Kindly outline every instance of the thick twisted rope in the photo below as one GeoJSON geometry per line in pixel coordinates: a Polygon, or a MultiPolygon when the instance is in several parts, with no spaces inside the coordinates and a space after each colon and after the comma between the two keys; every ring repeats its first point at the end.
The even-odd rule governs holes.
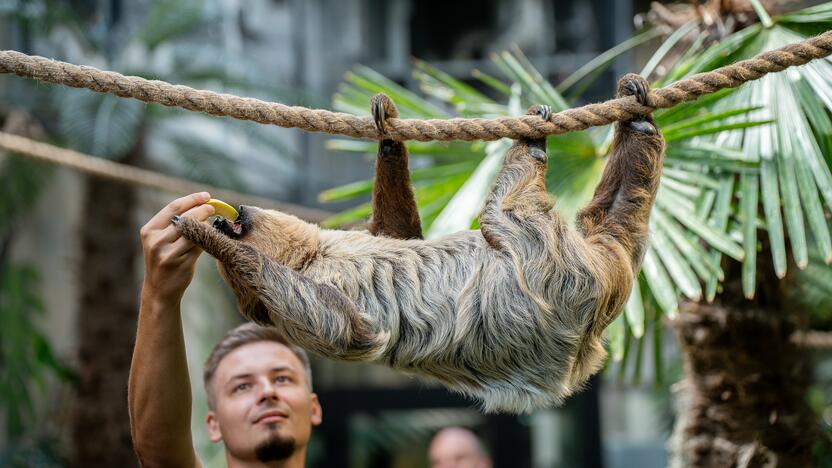
{"type": "Polygon", "coordinates": [[[214,197],[236,204],[247,204],[267,208],[272,208],[295,215],[308,221],[319,222],[332,214],[323,211],[286,203],[278,203],[273,200],[240,193],[198,183],[185,179],[169,176],[156,172],[122,164],[4,132],[0,132],[0,150],[18,154],[36,160],[62,165],[94,176],[101,177],[132,185],[153,188],[176,194],[183,194],[207,191],[214,197]]]}
{"type": "MultiPolygon", "coordinates": [[[[640,105],[632,96],[565,110],[555,114],[546,122],[535,116],[489,119],[450,119],[444,120],[390,119],[385,122],[386,138],[403,140],[495,140],[501,138],[538,138],[552,134],[560,134],[608,124],[646,114],[658,108],[670,108],[682,102],[694,100],[701,96],[758,79],[768,73],[777,72],[832,54],[832,30],[819,35],[706,73],[697,74],[663,88],[653,90],[648,97],[649,106],[640,105]]],[[[379,135],[372,118],[268,102],[191,88],[67,63],[36,56],[30,56],[14,51],[0,51],[0,72],[81,88],[202,112],[287,127],[359,138],[378,139],[379,135]]]]}

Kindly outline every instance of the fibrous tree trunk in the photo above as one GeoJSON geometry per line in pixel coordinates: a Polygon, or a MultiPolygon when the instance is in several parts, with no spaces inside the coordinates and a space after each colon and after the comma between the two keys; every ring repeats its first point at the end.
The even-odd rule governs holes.
{"type": "Polygon", "coordinates": [[[777,311],[691,304],[673,323],[684,353],[686,377],[680,386],[681,402],[676,431],[678,466],[709,467],[807,467],[812,465],[815,419],[805,400],[809,382],[809,369],[802,353],[789,339],[795,327],[777,311]]]}
{"type": "MultiPolygon", "coordinates": [[[[81,467],[122,467],[137,466],[131,438],[127,405],[127,384],[138,314],[139,281],[135,274],[139,237],[134,218],[136,195],[134,188],[124,184],[103,179],[88,179],[82,226],[82,258],[80,263],[81,289],[79,327],[79,375],[73,433],[74,443],[73,465],[81,467]]],[[[141,146],[137,145],[123,162],[134,163],[141,158],[141,146]]]]}
{"type": "MultiPolygon", "coordinates": [[[[672,439],[673,467],[808,467],[813,465],[812,450],[817,439],[816,420],[806,401],[811,374],[810,364],[804,351],[796,347],[790,339],[797,322],[797,316],[786,300],[785,288],[788,283],[775,279],[770,265],[759,266],[757,298],[754,302],[743,299],[736,264],[727,268],[725,290],[714,305],[690,303],[686,305],[672,324],[683,351],[685,376],[678,389],[678,418],[672,439]]],[[[764,251],[759,258],[771,257],[764,251]]]]}

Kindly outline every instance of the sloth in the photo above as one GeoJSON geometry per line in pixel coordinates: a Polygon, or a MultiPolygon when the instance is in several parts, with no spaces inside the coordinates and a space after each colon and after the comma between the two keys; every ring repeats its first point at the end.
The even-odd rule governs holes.
{"type": "MultiPolygon", "coordinates": [[[[424,241],[407,170],[407,152],[403,143],[383,138],[385,118],[398,115],[391,101],[381,94],[373,100],[372,111],[380,136],[372,218],[366,231],[328,230],[281,212],[242,205],[237,222],[218,219],[213,226],[182,217],[172,219],[179,232],[217,259],[221,273],[236,295],[241,313],[249,320],[280,329],[289,340],[321,356],[340,360],[376,362],[409,373],[437,380],[449,388],[478,399],[486,412],[528,412],[535,408],[559,405],[599,369],[606,354],[601,333],[623,309],[647,245],[649,214],[657,192],[665,144],[650,115],[616,123],[612,151],[590,204],[579,212],[573,228],[554,209],[554,201],[544,188],[547,164],[546,139],[517,139],[510,148],[480,215],[480,228],[424,241]]],[[[618,82],[617,97],[632,96],[647,105],[649,84],[637,74],[627,74],[618,82]]],[[[545,106],[533,106],[528,113],[548,120],[551,111],[545,106]]]]}

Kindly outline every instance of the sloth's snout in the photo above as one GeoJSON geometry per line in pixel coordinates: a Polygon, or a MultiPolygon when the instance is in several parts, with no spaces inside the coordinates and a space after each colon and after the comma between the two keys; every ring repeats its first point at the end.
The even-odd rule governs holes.
{"type": "Polygon", "coordinates": [[[244,230],[242,225],[239,220],[233,223],[230,221],[222,217],[218,217],[213,223],[213,227],[217,229],[224,234],[229,237],[236,239],[242,235],[244,230]]]}
{"type": "Polygon", "coordinates": [[[244,205],[240,205],[238,211],[238,218],[233,222],[221,216],[216,218],[213,223],[213,227],[229,237],[237,239],[244,235],[250,228],[252,226],[248,217],[249,212],[244,205]]]}

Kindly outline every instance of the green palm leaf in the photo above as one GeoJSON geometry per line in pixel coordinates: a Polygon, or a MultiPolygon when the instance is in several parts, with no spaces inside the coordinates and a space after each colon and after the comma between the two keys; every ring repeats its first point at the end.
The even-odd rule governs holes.
{"type": "Polygon", "coordinates": [[[139,125],[143,118],[146,106],[139,101],[123,99],[113,95],[95,93],[90,91],[67,88],[54,88],[59,109],[59,121],[61,134],[71,147],[83,152],[110,159],[122,157],[137,142],[139,125]]]}
{"type": "Polygon", "coordinates": [[[489,143],[486,147],[486,156],[478,166],[451,198],[444,209],[436,216],[425,236],[428,240],[470,228],[484,206],[486,198],[501,166],[506,153],[511,146],[511,142],[504,139],[489,143]]]}

